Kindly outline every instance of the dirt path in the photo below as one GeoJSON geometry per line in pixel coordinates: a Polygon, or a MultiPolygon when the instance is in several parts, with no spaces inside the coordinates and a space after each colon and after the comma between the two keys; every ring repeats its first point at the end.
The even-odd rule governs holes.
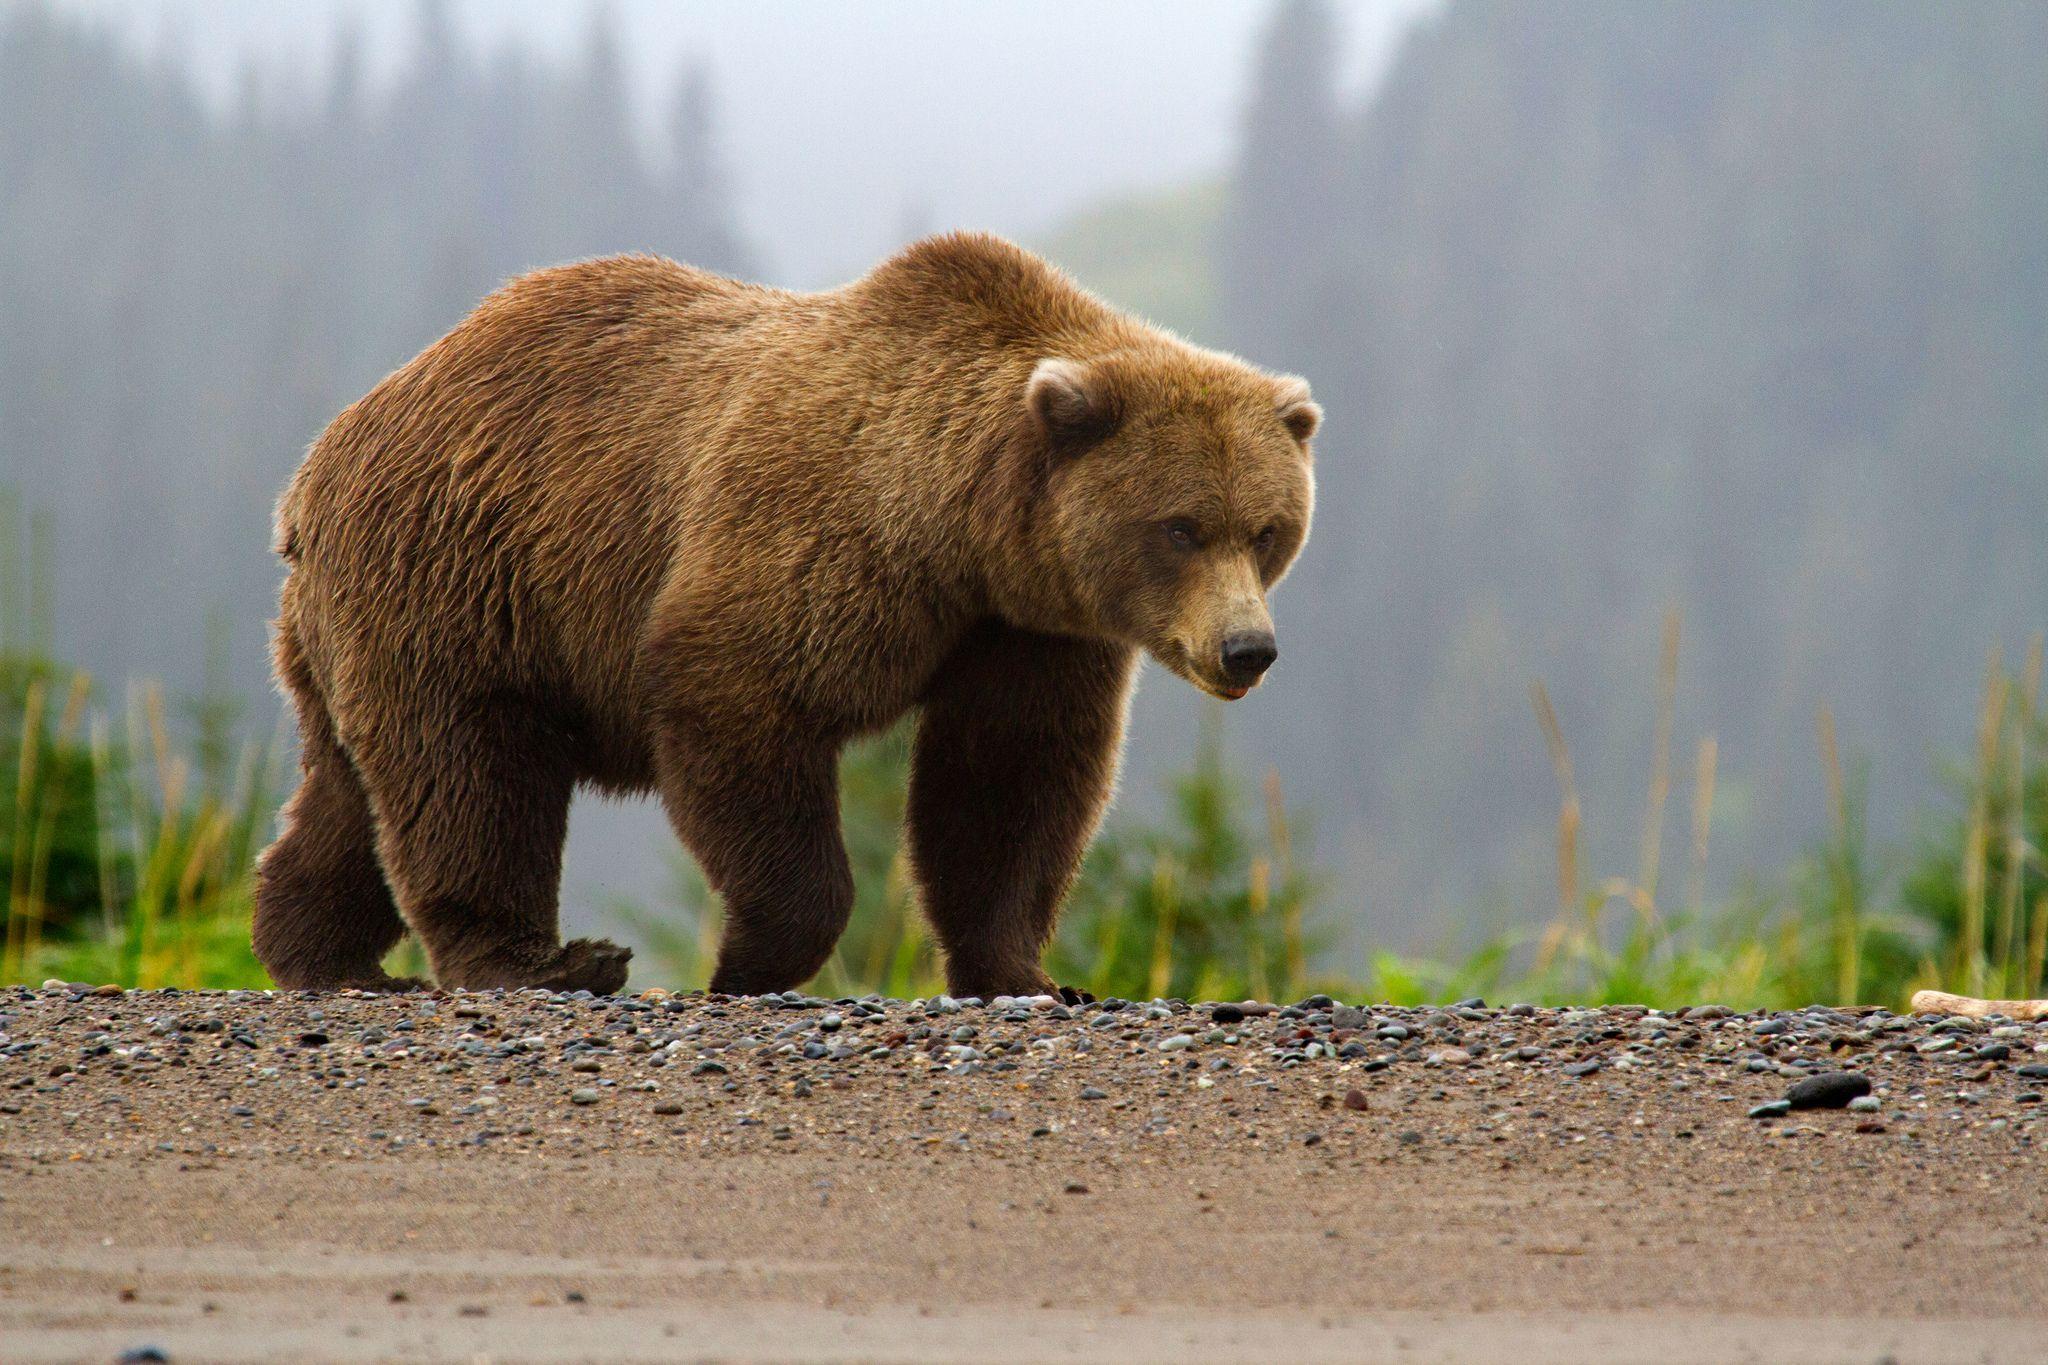
{"type": "Polygon", "coordinates": [[[1411,1361],[2038,1360],[2048,1353],[2048,1191],[2041,1155],[2048,1025],[1946,1030],[1876,1014],[1674,1019],[1631,1011],[1310,1011],[1217,1024],[1206,1010],[925,1009],[746,1002],[577,1002],[536,995],[382,999],[146,994],[108,997],[0,992],[0,1360],[107,1360],[148,1345],[176,1360],[1048,1359],[1306,1358],[1411,1361]],[[1804,1069],[1851,1066],[1874,1081],[1878,1109],[1747,1118],[1804,1069]]]}

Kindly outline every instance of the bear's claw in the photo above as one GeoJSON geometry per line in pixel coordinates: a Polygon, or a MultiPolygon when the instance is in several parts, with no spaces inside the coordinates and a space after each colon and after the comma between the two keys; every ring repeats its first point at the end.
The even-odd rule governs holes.
{"type": "Polygon", "coordinates": [[[532,984],[545,989],[561,992],[587,990],[596,995],[615,995],[626,983],[632,950],[602,939],[576,939],[562,945],[554,964],[541,970],[532,984]]]}

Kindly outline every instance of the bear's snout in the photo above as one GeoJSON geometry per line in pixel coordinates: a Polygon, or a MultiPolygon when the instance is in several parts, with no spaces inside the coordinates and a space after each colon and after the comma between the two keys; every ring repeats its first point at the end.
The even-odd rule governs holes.
{"type": "Polygon", "coordinates": [[[1277,641],[1271,630],[1253,630],[1232,633],[1221,643],[1220,662],[1223,673],[1234,684],[1247,687],[1254,683],[1268,670],[1278,657],[1277,641]]]}

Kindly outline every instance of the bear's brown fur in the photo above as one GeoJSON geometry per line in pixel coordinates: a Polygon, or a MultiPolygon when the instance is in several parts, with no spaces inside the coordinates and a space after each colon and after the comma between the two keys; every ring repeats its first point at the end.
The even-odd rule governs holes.
{"type": "Polygon", "coordinates": [[[1108,308],[1034,256],[990,236],[952,235],[917,244],[844,289],[807,295],[738,283],[655,258],[613,257],[519,278],[334,420],[280,502],[277,548],[290,565],[276,628],[275,667],[299,714],[305,776],[258,871],[255,949],[280,987],[395,986],[378,964],[409,925],[444,985],[617,990],[628,952],[603,941],[559,942],[555,901],[571,790],[656,791],[727,911],[714,990],[748,994],[795,987],[820,969],[845,924],[854,892],[838,826],[835,760],[845,742],[919,709],[909,806],[909,852],[956,994],[1030,993],[1053,989],[1038,960],[1113,781],[1137,650],[1219,696],[1242,696],[1273,655],[1264,597],[1304,542],[1313,498],[1308,442],[1319,416],[1304,384],[1195,347],[1108,308]]]}

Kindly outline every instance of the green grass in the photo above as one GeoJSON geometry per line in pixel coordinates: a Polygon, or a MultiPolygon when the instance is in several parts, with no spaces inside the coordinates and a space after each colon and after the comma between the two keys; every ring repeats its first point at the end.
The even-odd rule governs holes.
{"type": "Polygon", "coordinates": [[[75,673],[62,689],[62,707],[52,717],[54,689],[47,669],[15,667],[17,684],[0,700],[12,817],[5,842],[8,900],[0,980],[33,982],[51,977],[146,986],[237,986],[267,984],[248,946],[253,854],[268,837],[282,775],[276,742],[245,745],[223,780],[208,781],[174,739],[160,691],[151,684],[131,688],[123,720],[117,725],[95,705],[90,679],[75,673]],[[59,829],[95,850],[93,875],[82,887],[91,899],[52,895],[50,869],[59,829]],[[87,762],[68,761],[82,746],[87,762]]]}

